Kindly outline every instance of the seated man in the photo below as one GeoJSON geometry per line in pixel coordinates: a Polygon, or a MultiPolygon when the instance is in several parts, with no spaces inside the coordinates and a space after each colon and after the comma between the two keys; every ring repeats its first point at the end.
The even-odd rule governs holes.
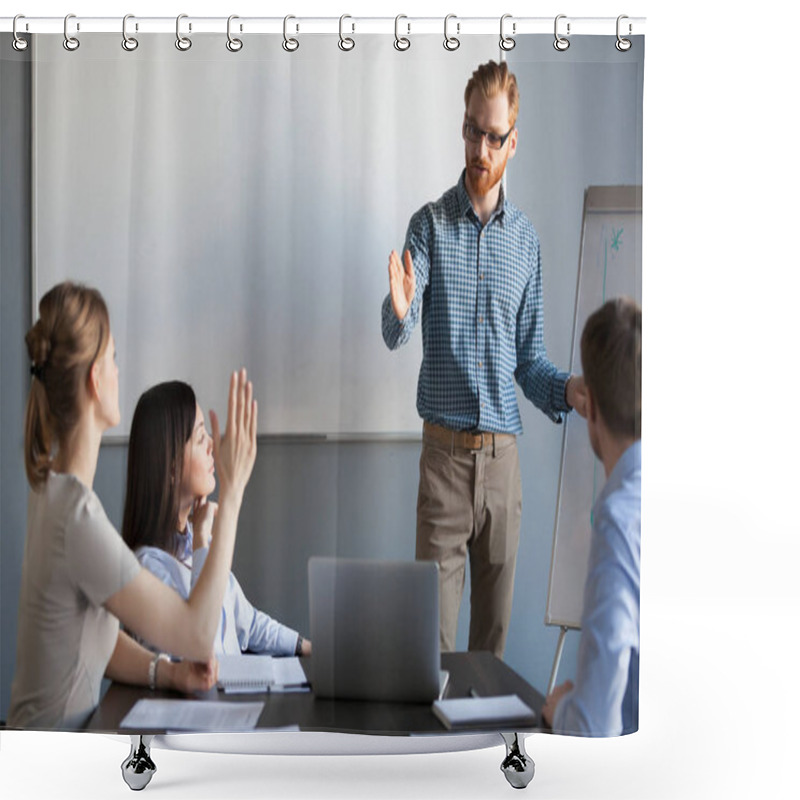
{"type": "Polygon", "coordinates": [[[641,308],[632,300],[623,298],[608,301],[588,318],[581,337],[581,356],[587,395],[587,424],[592,448],[605,467],[606,482],[593,507],[590,558],[585,588],[576,678],[555,688],[546,700],[541,715],[555,732],[593,736],[608,736],[629,733],[638,730],[639,617],[641,509],[641,308]]]}

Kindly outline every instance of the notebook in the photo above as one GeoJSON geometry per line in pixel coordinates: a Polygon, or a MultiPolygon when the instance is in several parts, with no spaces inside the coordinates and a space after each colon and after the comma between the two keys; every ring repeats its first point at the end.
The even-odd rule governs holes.
{"type": "Polygon", "coordinates": [[[470,726],[475,727],[482,725],[497,725],[502,724],[524,726],[533,726],[536,722],[535,712],[515,694],[490,697],[473,697],[438,700],[433,703],[433,711],[447,729],[470,726]]]}
{"type": "Polygon", "coordinates": [[[438,567],[434,562],[414,561],[384,561],[311,557],[308,564],[311,632],[313,647],[310,676],[314,695],[327,698],[429,703],[439,696],[443,677],[440,672],[438,567]]]}
{"type": "Polygon", "coordinates": [[[265,692],[282,692],[299,690],[308,685],[307,677],[297,657],[277,658],[267,655],[245,654],[226,654],[217,656],[219,662],[218,687],[228,693],[265,692]]]}

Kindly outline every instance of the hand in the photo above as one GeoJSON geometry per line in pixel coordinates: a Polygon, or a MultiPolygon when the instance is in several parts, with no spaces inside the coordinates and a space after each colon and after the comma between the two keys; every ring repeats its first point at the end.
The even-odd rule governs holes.
{"type": "Polygon", "coordinates": [[[584,418],[587,416],[587,391],[583,375],[573,376],[568,379],[566,386],[566,401],[578,414],[584,418]]]}
{"type": "Polygon", "coordinates": [[[241,498],[252,471],[256,455],[257,404],[253,397],[252,383],[247,381],[246,370],[242,369],[231,376],[229,392],[227,425],[224,435],[220,436],[219,421],[215,412],[210,411],[214,449],[214,459],[220,484],[220,497],[230,490],[241,498]]]}
{"type": "Polygon", "coordinates": [[[542,708],[541,714],[543,719],[548,726],[551,728],[556,707],[563,696],[572,690],[575,687],[571,681],[567,681],[562,684],[554,688],[552,692],[548,695],[542,708]]]}
{"type": "Polygon", "coordinates": [[[414,297],[416,280],[410,251],[406,250],[404,254],[405,270],[397,253],[394,249],[389,256],[389,278],[391,299],[394,312],[398,320],[403,321],[414,297]]]}
{"type": "Polygon", "coordinates": [[[218,659],[213,658],[207,662],[195,662],[187,660],[176,662],[169,662],[171,667],[171,673],[168,677],[168,688],[187,694],[208,690],[214,687],[217,682],[218,674],[218,659]]]}
{"type": "Polygon", "coordinates": [[[208,547],[210,543],[212,530],[215,517],[217,512],[218,506],[217,502],[208,502],[206,497],[200,497],[195,500],[192,511],[191,517],[193,528],[193,550],[197,550],[204,547],[208,547]]]}
{"type": "Polygon", "coordinates": [[[312,653],[312,645],[310,640],[304,638],[301,647],[301,656],[310,656],[312,653]]]}

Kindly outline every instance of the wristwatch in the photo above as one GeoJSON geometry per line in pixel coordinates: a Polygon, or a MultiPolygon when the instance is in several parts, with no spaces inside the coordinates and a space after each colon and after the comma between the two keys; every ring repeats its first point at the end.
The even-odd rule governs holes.
{"type": "Polygon", "coordinates": [[[295,656],[302,656],[302,647],[304,640],[303,635],[298,635],[297,641],[295,649],[295,656]]]}

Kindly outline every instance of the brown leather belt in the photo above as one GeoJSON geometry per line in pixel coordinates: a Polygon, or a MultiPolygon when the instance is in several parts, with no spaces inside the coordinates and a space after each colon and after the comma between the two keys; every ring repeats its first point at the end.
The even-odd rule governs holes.
{"type": "Polygon", "coordinates": [[[474,452],[506,446],[514,442],[516,438],[514,434],[485,432],[481,431],[457,431],[424,421],[423,430],[423,438],[432,441],[445,445],[450,448],[462,449],[474,452]]]}

